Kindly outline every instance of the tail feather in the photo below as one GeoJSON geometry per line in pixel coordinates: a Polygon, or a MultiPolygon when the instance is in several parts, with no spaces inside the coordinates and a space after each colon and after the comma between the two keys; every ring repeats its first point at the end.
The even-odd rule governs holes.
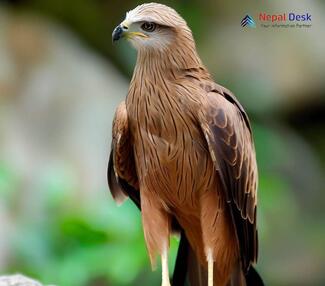
{"type": "Polygon", "coordinates": [[[232,273],[229,281],[227,285],[228,286],[248,286],[246,282],[246,280],[242,270],[241,264],[242,263],[238,262],[232,273]]]}
{"type": "Polygon", "coordinates": [[[248,273],[245,275],[246,283],[247,286],[264,286],[264,283],[261,277],[253,266],[252,265],[249,269],[248,273]]]}
{"type": "Polygon", "coordinates": [[[182,286],[186,285],[186,279],[188,271],[188,267],[189,247],[190,249],[189,243],[183,231],[181,233],[181,237],[179,245],[178,250],[175,266],[172,281],[172,286],[182,286]]]}
{"type": "MultiPolygon", "coordinates": [[[[181,238],[178,250],[174,272],[172,282],[172,286],[204,286],[208,285],[208,274],[206,269],[202,267],[197,259],[195,254],[190,245],[183,231],[181,233],[181,238]]],[[[243,274],[242,268],[239,262],[232,274],[229,282],[226,286],[265,286],[260,276],[253,266],[250,267],[246,275],[243,274]]]]}
{"type": "Polygon", "coordinates": [[[246,275],[245,276],[242,270],[242,269],[240,262],[235,268],[232,274],[229,282],[227,286],[264,286],[263,280],[253,266],[250,266],[250,267],[246,275]]]}
{"type": "Polygon", "coordinates": [[[190,245],[184,233],[185,232],[181,232],[181,238],[178,250],[174,272],[172,282],[172,286],[206,286],[208,282],[207,276],[207,272],[201,265],[197,259],[195,254],[190,245]]]}
{"type": "Polygon", "coordinates": [[[206,269],[202,267],[202,266],[197,259],[195,254],[191,247],[189,247],[188,266],[188,275],[189,285],[192,286],[204,286],[208,285],[208,273],[206,269]]]}

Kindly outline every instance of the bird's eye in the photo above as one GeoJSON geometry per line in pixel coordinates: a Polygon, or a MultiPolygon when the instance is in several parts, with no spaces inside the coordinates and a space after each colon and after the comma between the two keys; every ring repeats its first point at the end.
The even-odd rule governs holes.
{"type": "Polygon", "coordinates": [[[149,32],[153,32],[156,28],[156,24],[152,22],[144,22],[141,26],[141,28],[145,31],[149,32]]]}

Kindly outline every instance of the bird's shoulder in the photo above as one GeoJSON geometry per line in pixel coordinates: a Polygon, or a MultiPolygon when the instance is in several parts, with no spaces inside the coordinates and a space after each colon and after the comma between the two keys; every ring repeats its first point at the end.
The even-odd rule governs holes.
{"type": "Polygon", "coordinates": [[[113,127],[112,125],[113,133],[113,139],[116,139],[117,141],[117,136],[118,136],[122,133],[127,133],[128,131],[128,118],[126,106],[125,101],[122,101],[118,106],[116,109],[113,121],[113,127]]]}
{"type": "Polygon", "coordinates": [[[250,125],[248,117],[243,107],[235,96],[230,90],[215,82],[210,74],[203,66],[199,68],[193,68],[182,70],[175,82],[178,93],[186,105],[192,106],[194,112],[202,112],[206,115],[213,114],[220,111],[234,118],[241,117],[244,121],[248,129],[250,130],[250,125]]]}
{"type": "Polygon", "coordinates": [[[115,114],[113,122],[112,131],[112,158],[116,175],[125,180],[134,187],[138,187],[137,177],[135,172],[134,163],[133,145],[129,125],[128,115],[125,102],[126,101],[122,101],[117,108],[115,114]]]}

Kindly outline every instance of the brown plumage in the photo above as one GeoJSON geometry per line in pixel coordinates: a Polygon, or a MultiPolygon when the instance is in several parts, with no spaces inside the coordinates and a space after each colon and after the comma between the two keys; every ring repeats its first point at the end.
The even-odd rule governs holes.
{"type": "Polygon", "coordinates": [[[113,33],[113,40],[126,36],[138,50],[138,58],[126,100],[121,103],[116,112],[113,124],[113,141],[108,173],[111,192],[117,201],[121,202],[129,195],[142,211],[142,218],[146,244],[153,264],[157,253],[162,256],[163,270],[163,285],[170,285],[167,280],[168,272],[165,267],[170,235],[175,223],[183,230],[192,250],[202,269],[208,269],[208,265],[214,266],[208,270],[213,277],[214,285],[241,285],[244,281],[244,275],[257,258],[256,204],[257,200],[257,171],[254,147],[249,120],[241,105],[230,91],[215,83],[197,54],[192,34],[186,23],[172,8],[159,4],[152,3],[139,6],[127,14],[126,19],[113,33]]]}

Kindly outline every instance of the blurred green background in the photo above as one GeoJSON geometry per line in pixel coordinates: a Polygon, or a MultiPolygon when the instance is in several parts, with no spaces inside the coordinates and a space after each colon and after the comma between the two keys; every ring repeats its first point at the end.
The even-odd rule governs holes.
{"type": "MultiPolygon", "coordinates": [[[[0,1],[0,274],[20,272],[38,279],[45,283],[63,286],[138,285],[160,285],[160,271],[151,272],[143,237],[139,212],[129,201],[118,208],[112,200],[106,183],[106,168],[110,146],[111,122],[116,106],[126,95],[135,60],[136,52],[126,43],[111,44],[111,33],[114,27],[122,21],[126,12],[137,5],[139,1],[80,0],[0,1]]],[[[259,214],[260,254],[258,268],[267,285],[325,285],[325,203],[324,182],[325,154],[325,1],[284,0],[264,1],[248,1],[185,0],[181,1],[160,1],[177,9],[192,28],[200,55],[217,81],[233,91],[248,111],[253,125],[259,168],[259,214]],[[242,29],[240,20],[248,13],[256,19],[259,12],[280,13],[291,12],[312,14],[312,27],[308,29],[262,29],[242,29]]],[[[178,240],[173,239],[171,253],[174,258],[178,240]]]]}

